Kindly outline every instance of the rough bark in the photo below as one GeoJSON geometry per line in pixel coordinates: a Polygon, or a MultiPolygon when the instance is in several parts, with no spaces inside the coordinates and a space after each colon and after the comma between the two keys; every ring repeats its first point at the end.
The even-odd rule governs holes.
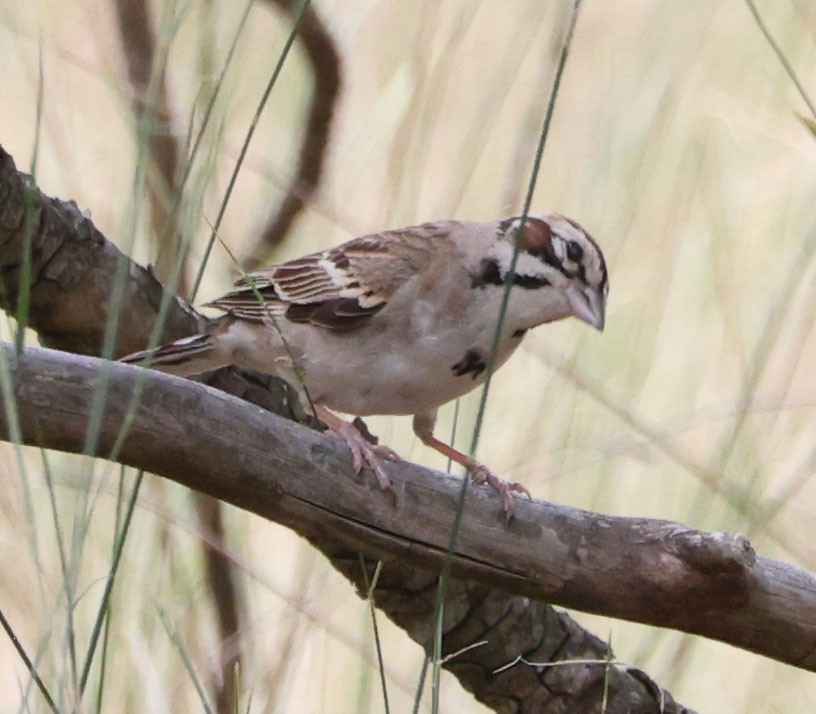
{"type": "MultiPolygon", "coordinates": [[[[445,624],[447,652],[485,638],[489,642],[445,663],[468,690],[498,711],[599,711],[605,668],[589,664],[537,669],[522,664],[495,675],[492,670],[521,656],[536,662],[608,657],[605,645],[543,601],[560,602],[647,622],[654,612],[657,623],[701,632],[776,656],[755,624],[780,627],[774,648],[784,648],[782,659],[811,667],[813,576],[765,560],[751,569],[751,554],[743,540],[687,534],[670,524],[607,518],[541,503],[520,503],[515,520],[506,528],[495,498],[472,491],[453,565],[445,624]],[[718,617],[724,607],[754,620],[744,633],[739,616],[718,617]],[[796,612],[799,629],[785,618],[796,612]]],[[[206,387],[127,366],[43,351],[30,351],[17,363],[8,349],[24,440],[49,448],[81,450],[91,395],[88,385],[102,368],[111,370],[110,391],[98,453],[108,457],[137,380],[144,379],[145,389],[119,458],[287,524],[312,541],[362,590],[363,581],[357,553],[386,561],[375,603],[420,643],[427,645],[436,573],[442,565],[459,481],[404,463],[394,465],[393,478],[402,497],[396,507],[385,494],[354,481],[346,450],[322,435],[206,387]],[[212,434],[215,454],[201,462],[203,434],[212,434]]],[[[125,276],[121,319],[129,328],[116,339],[115,355],[144,347],[164,292],[151,275],[122,256],[72,204],[50,199],[28,184],[0,148],[0,307],[15,312],[23,245],[31,242],[31,323],[46,344],[84,354],[100,353],[117,269],[125,276]]],[[[608,712],[685,712],[641,674],[612,667],[608,712]]],[[[225,370],[216,375],[224,388],[288,416],[297,412],[285,386],[270,378],[225,370]]],[[[182,301],[170,297],[164,340],[195,332],[204,321],[182,301]]]]}
{"type": "Polygon", "coordinates": [[[100,233],[73,202],[65,202],[45,196],[23,175],[18,173],[10,156],[0,147],[0,307],[13,315],[17,312],[23,254],[26,243],[30,244],[31,262],[29,326],[36,330],[43,344],[81,354],[102,354],[111,307],[119,303],[126,305],[127,330],[118,329],[111,354],[119,356],[142,349],[147,343],[163,297],[170,303],[161,337],[165,341],[196,333],[207,321],[181,299],[166,293],[151,271],[137,267],[100,233]],[[121,299],[116,294],[117,273],[123,274],[121,299]]]}
{"type": "MultiPolygon", "coordinates": [[[[362,591],[364,578],[358,554],[363,553],[372,571],[375,559],[385,563],[374,601],[418,643],[430,645],[437,574],[443,568],[458,481],[408,463],[396,464],[391,475],[401,489],[399,505],[378,489],[373,476],[355,481],[346,448],[331,438],[201,384],[117,363],[50,350],[29,349],[18,358],[10,345],[0,346],[0,359],[10,364],[19,435],[23,443],[81,454],[85,448],[96,386],[106,380],[108,388],[96,452],[99,456],[150,471],[293,528],[321,549],[362,591]]],[[[542,602],[547,599],[612,612],[629,608],[624,581],[642,588],[637,601],[652,604],[637,615],[656,616],[657,598],[671,597],[669,622],[686,603],[685,581],[709,582],[708,607],[721,611],[734,605],[716,582],[717,575],[700,575],[666,544],[676,530],[671,523],[599,519],[592,514],[541,503],[532,504],[506,528],[494,497],[480,494],[471,503],[451,562],[453,575],[446,602],[444,655],[486,639],[484,644],[452,658],[446,665],[477,698],[500,712],[556,712],[568,702],[570,711],[597,712],[604,693],[604,664],[585,664],[540,668],[520,663],[495,675],[494,671],[521,656],[535,663],[606,658],[606,645],[542,602]],[[648,546],[625,557],[628,574],[612,578],[601,562],[607,555],[621,568],[620,544],[643,540],[648,546]],[[664,582],[666,592],[655,592],[655,556],[673,560],[674,582],[664,582]],[[575,542],[601,527],[618,533],[603,546],[591,541],[580,547],[575,542]],[[593,556],[582,564],[581,548],[593,556]]],[[[660,690],[643,677],[613,666],[609,668],[608,712],[657,712],[660,690]]],[[[711,559],[715,571],[741,568],[746,553],[738,541],[736,557],[731,548],[711,559]]],[[[9,439],[12,429],[5,416],[0,417],[0,438],[9,439]]]]}
{"type": "MultiPolygon", "coordinates": [[[[18,360],[11,345],[0,347],[0,359],[10,360],[23,442],[66,451],[82,452],[96,384],[109,383],[97,454],[168,478],[292,528],[333,556],[342,571],[353,576],[356,553],[384,562],[386,573],[405,565],[433,572],[442,571],[461,480],[402,461],[389,466],[398,497],[379,489],[372,474],[354,477],[347,448],[331,437],[247,404],[242,400],[197,383],[127,365],[49,350],[28,350],[18,360]],[[134,410],[125,439],[119,438],[129,410],[134,410]]],[[[816,575],[755,555],[744,536],[699,532],[669,521],[606,516],[543,501],[519,502],[511,522],[506,524],[499,501],[488,488],[471,489],[451,562],[453,575],[508,593],[604,615],[673,628],[717,639],[816,672],[816,575]]],[[[418,640],[427,644],[433,624],[429,617],[413,628],[418,640]]],[[[0,433],[7,439],[10,431],[2,419],[0,433]]]]}

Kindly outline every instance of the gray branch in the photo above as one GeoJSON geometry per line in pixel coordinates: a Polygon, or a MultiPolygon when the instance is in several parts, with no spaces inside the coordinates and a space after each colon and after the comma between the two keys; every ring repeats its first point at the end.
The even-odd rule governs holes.
{"type": "MultiPolygon", "coordinates": [[[[96,455],[155,473],[289,527],[344,561],[343,571],[352,574],[355,554],[383,561],[386,574],[395,564],[406,563],[431,573],[441,571],[448,556],[446,550],[461,480],[404,461],[388,465],[398,498],[379,489],[372,474],[355,478],[347,448],[334,438],[268,412],[208,386],[137,367],[50,350],[28,350],[18,360],[11,345],[0,347],[0,357],[10,363],[22,442],[80,454],[85,447],[96,385],[108,384],[96,455]]],[[[506,525],[499,501],[490,490],[471,488],[451,564],[453,574],[486,587],[580,610],[672,628],[713,638],[807,669],[816,670],[816,576],[771,560],[757,557],[744,537],[718,533],[702,533],[672,522],[607,516],[540,501],[518,502],[513,519],[506,525]]],[[[434,623],[427,617],[413,634],[427,644],[434,623]]],[[[0,422],[0,436],[8,440],[10,432],[4,418],[0,422]]]]}

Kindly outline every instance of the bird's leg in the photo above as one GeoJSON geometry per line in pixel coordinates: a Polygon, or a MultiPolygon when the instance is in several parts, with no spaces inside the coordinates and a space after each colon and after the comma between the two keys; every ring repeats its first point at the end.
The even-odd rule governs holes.
{"type": "Polygon", "coordinates": [[[448,457],[455,462],[465,467],[473,483],[478,485],[487,484],[500,494],[504,511],[509,514],[513,509],[513,492],[532,497],[526,487],[517,482],[508,482],[498,477],[482,463],[470,457],[432,435],[436,419],[436,412],[429,414],[415,415],[413,421],[414,432],[424,444],[448,457]]]}
{"type": "Polygon", "coordinates": [[[396,453],[388,447],[372,444],[366,440],[354,424],[347,421],[335,414],[327,408],[320,405],[315,405],[315,414],[331,431],[343,439],[351,451],[355,473],[359,473],[364,463],[368,464],[374,472],[380,487],[384,490],[393,490],[391,482],[382,465],[383,459],[390,460],[398,460],[396,453]]]}

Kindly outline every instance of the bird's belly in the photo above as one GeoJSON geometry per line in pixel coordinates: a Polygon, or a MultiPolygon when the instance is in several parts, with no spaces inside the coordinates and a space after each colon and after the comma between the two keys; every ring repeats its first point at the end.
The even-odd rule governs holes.
{"type": "Polygon", "coordinates": [[[362,416],[374,414],[414,414],[429,411],[470,391],[478,382],[446,379],[436,371],[423,371],[420,379],[413,371],[413,366],[395,359],[381,361],[382,370],[372,368],[370,372],[363,374],[346,372],[338,374],[326,385],[316,385],[314,392],[320,394],[319,401],[336,410],[362,416]],[[342,380],[342,388],[338,389],[335,380],[342,380]]]}
{"type": "MultiPolygon", "coordinates": [[[[362,352],[344,359],[343,350],[339,348],[333,359],[305,365],[305,383],[312,399],[337,411],[362,416],[377,414],[407,415],[427,412],[467,393],[480,385],[484,380],[488,349],[451,344],[443,346],[430,342],[422,345],[412,344],[409,351],[396,345],[374,344],[364,347],[362,352]]],[[[509,355],[509,350],[496,361],[500,365],[509,355]]]]}

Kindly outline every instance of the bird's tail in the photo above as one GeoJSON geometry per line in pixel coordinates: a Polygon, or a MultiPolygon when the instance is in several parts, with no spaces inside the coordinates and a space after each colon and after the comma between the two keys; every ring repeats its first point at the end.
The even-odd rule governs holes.
{"type": "Polygon", "coordinates": [[[216,347],[216,336],[209,334],[198,334],[147,350],[134,353],[123,357],[118,361],[151,368],[164,372],[181,376],[190,376],[214,369],[228,364],[229,360],[221,358],[216,347]]]}

